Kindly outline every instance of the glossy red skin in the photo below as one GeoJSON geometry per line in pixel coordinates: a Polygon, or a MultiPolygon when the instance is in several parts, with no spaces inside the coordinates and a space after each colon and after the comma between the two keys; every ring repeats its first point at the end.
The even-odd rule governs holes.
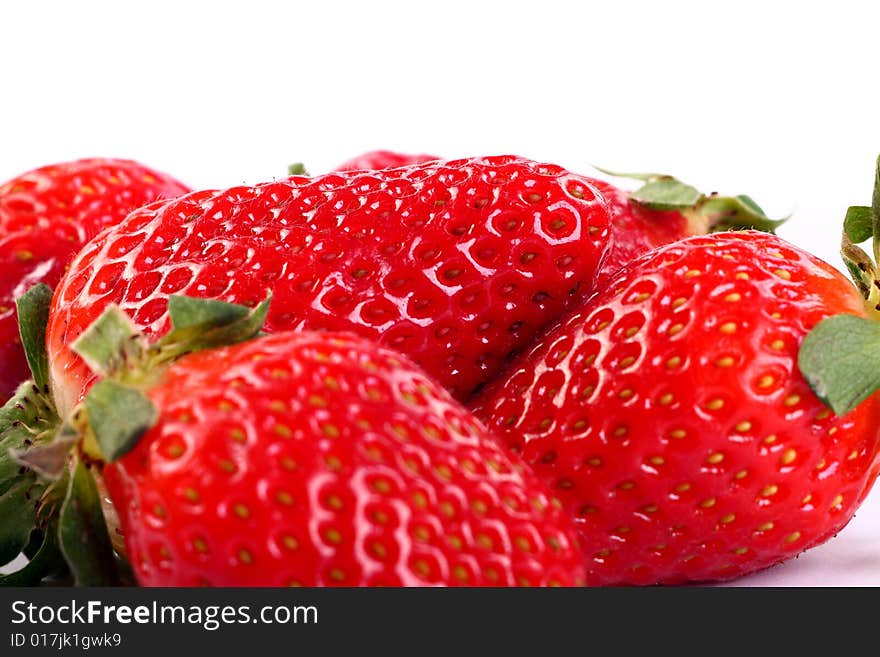
{"type": "Polygon", "coordinates": [[[607,200],[612,219],[613,241],[612,247],[601,268],[597,283],[597,288],[602,286],[618,271],[646,252],[692,235],[704,233],[696,230],[681,212],[653,210],[632,200],[629,192],[618,188],[606,181],[591,179],[591,183],[600,191],[607,200]]]}
{"type": "Polygon", "coordinates": [[[20,342],[14,301],[32,286],[41,282],[54,287],[77,250],[104,228],[121,220],[133,209],[158,199],[174,197],[190,191],[184,185],[166,175],[132,161],[111,159],[86,159],[38,168],[0,185],[0,330],[0,398],[7,399],[21,381],[28,379],[30,375],[20,342]]]}
{"type": "Polygon", "coordinates": [[[441,159],[437,156],[425,154],[407,154],[384,150],[377,150],[364,153],[336,167],[334,171],[372,170],[392,168],[416,164],[420,164],[441,159]]]}
{"type": "Polygon", "coordinates": [[[476,403],[477,414],[529,463],[563,500],[581,530],[590,584],[646,584],[727,579],[775,564],[831,537],[847,523],[877,477],[880,410],[876,394],[844,418],[837,417],[812,393],[797,367],[798,347],[812,326],[829,315],[844,313],[864,316],[862,301],[851,284],[829,265],[773,236],[752,231],[689,238],[648,253],[612,278],[605,289],[552,330],[476,403]]]}
{"type": "Polygon", "coordinates": [[[149,396],[159,410],[159,419],[129,454],[103,469],[108,488],[120,515],[127,551],[139,583],[148,586],[429,586],[583,585],[583,562],[570,519],[529,469],[503,450],[470,413],[411,364],[369,342],[342,334],[282,333],[230,347],[195,354],[178,361],[149,396]]]}
{"type": "Polygon", "coordinates": [[[266,330],[316,329],[353,331],[407,355],[461,399],[498,371],[509,353],[528,344],[536,334],[591,289],[599,265],[609,246],[608,214],[601,196],[582,178],[557,167],[509,156],[422,164],[375,172],[337,173],[219,191],[197,192],[169,203],[144,207],[82,250],[58,288],[48,330],[48,345],[56,398],[62,410],[68,410],[89,382],[88,369],[67,348],[110,303],[120,304],[149,335],[167,330],[167,297],[171,292],[253,305],[273,291],[266,330]]]}

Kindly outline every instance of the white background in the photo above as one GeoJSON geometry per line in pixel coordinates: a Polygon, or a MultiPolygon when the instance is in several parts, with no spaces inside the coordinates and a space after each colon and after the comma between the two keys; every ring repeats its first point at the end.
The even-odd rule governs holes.
{"type": "MultiPolygon", "coordinates": [[[[554,2],[361,2],[154,2],[5,2],[0,17],[0,180],[49,162],[95,155],[130,157],[173,174],[195,187],[220,187],[281,177],[290,161],[305,161],[312,173],[319,173],[367,149],[387,148],[452,156],[512,153],[555,162],[588,174],[592,163],[619,170],[670,172],[709,191],[751,194],[772,215],[795,215],[779,234],[835,264],[840,221],[847,205],[869,203],[875,156],[880,152],[880,98],[878,68],[880,11],[867,1],[803,2],[554,2]]],[[[783,584],[880,585],[880,488],[839,538],[791,563],[736,583],[783,584]]]]}

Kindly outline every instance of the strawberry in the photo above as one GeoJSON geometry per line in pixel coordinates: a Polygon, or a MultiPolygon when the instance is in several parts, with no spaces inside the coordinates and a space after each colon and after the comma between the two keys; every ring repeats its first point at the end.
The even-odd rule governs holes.
{"type": "MultiPolygon", "coordinates": [[[[253,311],[223,303],[174,296],[170,300],[171,334],[149,345],[116,307],[111,307],[74,347],[104,378],[93,386],[54,444],[70,446],[71,429],[84,438],[73,451],[102,473],[119,514],[130,561],[139,584],[150,586],[219,586],[583,585],[583,562],[570,519],[529,469],[506,453],[470,413],[406,360],[361,338],[335,333],[282,332],[250,341],[266,314],[265,302],[253,311]],[[210,349],[223,340],[239,344],[210,349]]],[[[73,554],[69,562],[74,573],[88,572],[93,555],[73,554]]],[[[46,465],[46,450],[34,459],[37,449],[23,454],[24,462],[46,465]]],[[[66,556],[78,546],[61,535],[60,541],[66,556]]],[[[77,465],[74,486],[85,488],[83,468],[77,465]]],[[[62,510],[61,527],[70,527],[76,521],[62,510]]]]}
{"type": "Polygon", "coordinates": [[[18,384],[28,378],[28,371],[17,328],[14,300],[35,284],[42,282],[54,287],[78,249],[101,230],[121,220],[133,209],[158,199],[177,196],[188,191],[182,184],[165,175],[131,161],[108,159],[87,159],[43,167],[21,175],[0,186],[0,266],[4,274],[0,277],[0,398],[7,399],[18,384]]]}
{"type": "Polygon", "coordinates": [[[824,318],[841,313],[852,319],[864,318],[863,303],[855,289],[831,266],[771,235],[752,231],[692,237],[652,250],[615,274],[595,297],[560,321],[533,349],[513,362],[508,374],[484,392],[474,405],[478,415],[553,488],[577,522],[587,561],[588,584],[662,584],[732,578],[782,561],[831,537],[847,523],[873,483],[878,467],[880,408],[876,395],[835,414],[814,394],[798,367],[799,348],[810,330],[824,318]]]}
{"type": "Polygon", "coordinates": [[[420,164],[441,159],[437,156],[424,154],[407,154],[384,150],[377,150],[364,153],[336,167],[333,171],[374,170],[392,168],[416,164],[420,164]]]}
{"type": "Polygon", "coordinates": [[[68,347],[108,305],[115,302],[131,314],[138,327],[153,335],[167,328],[167,299],[172,292],[253,305],[271,288],[274,299],[266,327],[269,332],[290,329],[349,330],[406,354],[460,399],[496,373],[509,353],[526,345],[545,326],[589,291],[609,244],[608,214],[603,200],[587,181],[557,166],[506,156],[431,163],[381,171],[339,173],[194,194],[137,211],[82,250],[57,289],[48,335],[55,394],[62,412],[70,409],[89,382],[89,372],[68,347]]]}

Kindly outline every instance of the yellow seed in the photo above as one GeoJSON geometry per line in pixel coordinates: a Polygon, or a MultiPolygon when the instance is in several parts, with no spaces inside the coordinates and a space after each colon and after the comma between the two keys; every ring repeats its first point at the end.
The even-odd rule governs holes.
{"type": "Polygon", "coordinates": [[[831,413],[830,409],[826,408],[817,414],[816,417],[817,420],[823,420],[829,417],[831,413]]]}
{"type": "Polygon", "coordinates": [[[724,456],[721,452],[716,452],[707,457],[707,462],[714,465],[720,463],[724,460],[724,456]]]}
{"type": "Polygon", "coordinates": [[[635,326],[628,328],[625,332],[625,336],[627,337],[631,337],[635,335],[640,329],[640,327],[636,326],[635,326]]]}
{"type": "Polygon", "coordinates": [[[193,502],[198,502],[200,498],[199,493],[193,488],[189,487],[184,490],[184,495],[188,501],[193,502]]]}
{"type": "Polygon", "coordinates": [[[622,425],[614,428],[613,435],[616,437],[623,437],[627,435],[628,431],[628,427],[622,425]]]}
{"type": "Polygon", "coordinates": [[[676,323],[670,327],[667,332],[671,336],[678,334],[685,326],[681,323],[676,323]]]}
{"type": "Polygon", "coordinates": [[[752,428],[752,424],[749,420],[745,420],[740,422],[735,425],[735,430],[740,433],[743,433],[748,431],[752,428]]]}
{"type": "Polygon", "coordinates": [[[620,398],[624,399],[628,399],[632,397],[634,393],[632,389],[627,388],[627,389],[622,390],[618,395],[620,398]]]}
{"type": "Polygon", "coordinates": [[[613,533],[620,534],[626,534],[630,532],[631,530],[629,527],[625,526],[620,526],[613,530],[613,533]]]}
{"type": "Polygon", "coordinates": [[[791,274],[787,270],[779,269],[775,269],[773,272],[775,275],[785,280],[791,280],[791,274]]]}
{"type": "Polygon", "coordinates": [[[708,498],[700,502],[700,506],[705,509],[713,507],[716,503],[716,499],[714,498],[708,498]]]}
{"type": "Polygon", "coordinates": [[[221,400],[217,406],[218,410],[223,412],[227,412],[231,411],[235,409],[235,407],[232,403],[227,400],[221,400]]]}
{"type": "Polygon", "coordinates": [[[757,528],[757,531],[762,532],[764,532],[772,530],[775,526],[773,522],[765,522],[757,528]]]}
{"type": "Polygon", "coordinates": [[[342,500],[336,495],[332,495],[327,498],[327,503],[329,507],[335,510],[340,510],[343,506],[342,500]]]}
{"type": "Polygon", "coordinates": [[[771,349],[776,350],[781,350],[783,349],[785,345],[784,341],[780,339],[775,339],[777,340],[772,341],[770,345],[771,349]]]}
{"type": "Polygon", "coordinates": [[[738,272],[735,276],[736,279],[743,280],[748,280],[750,277],[748,273],[744,272],[738,272]]]}
{"type": "Polygon", "coordinates": [[[309,405],[319,408],[324,408],[328,405],[327,399],[318,395],[310,395],[308,399],[309,405]]]}
{"type": "Polygon", "coordinates": [[[293,434],[292,430],[288,426],[279,423],[274,425],[273,432],[277,435],[284,438],[290,438],[293,434]]]}
{"type": "Polygon", "coordinates": [[[413,528],[413,536],[418,540],[423,542],[427,541],[430,537],[430,531],[425,527],[420,525],[413,528]]]}
{"type": "Polygon", "coordinates": [[[672,393],[665,393],[659,398],[659,402],[661,406],[666,406],[670,404],[674,401],[674,397],[672,393]]]}
{"type": "Polygon", "coordinates": [[[761,497],[770,497],[774,495],[778,492],[778,486],[774,484],[769,485],[764,487],[761,492],[761,497]]]}
{"type": "Polygon", "coordinates": [[[847,459],[850,460],[854,460],[859,457],[859,453],[857,450],[853,450],[848,456],[847,459]]]}
{"type": "Polygon", "coordinates": [[[689,483],[683,483],[676,486],[675,490],[679,492],[686,492],[691,489],[691,484],[689,483]]]}
{"type": "Polygon", "coordinates": [[[229,433],[230,439],[236,442],[242,443],[246,441],[246,435],[244,431],[240,428],[235,428],[231,429],[229,433]]]}
{"type": "Polygon", "coordinates": [[[656,505],[653,504],[643,507],[643,511],[647,513],[653,513],[657,512],[660,508],[656,505]]]}
{"type": "Polygon", "coordinates": [[[338,544],[342,541],[341,533],[337,530],[332,528],[325,531],[325,537],[328,542],[332,544],[338,544]]]}
{"type": "Polygon", "coordinates": [[[770,387],[775,384],[775,378],[771,375],[763,375],[758,381],[757,386],[762,389],[770,387]]]}
{"type": "Polygon", "coordinates": [[[803,499],[802,497],[801,504],[804,505],[808,504],[811,502],[812,498],[812,494],[807,494],[803,499]]]}
{"type": "Polygon", "coordinates": [[[477,500],[471,503],[471,507],[474,512],[479,515],[484,515],[488,510],[486,503],[481,500],[477,500]]]}
{"type": "Polygon", "coordinates": [[[235,465],[232,461],[224,459],[220,461],[219,465],[222,470],[227,473],[234,473],[237,469],[235,465]]]}
{"type": "Polygon", "coordinates": [[[461,538],[454,535],[448,537],[447,541],[452,548],[456,550],[460,550],[463,546],[463,542],[461,538]]]}
{"type": "Polygon", "coordinates": [[[193,546],[195,550],[201,553],[207,552],[207,545],[204,540],[200,538],[193,539],[193,546]]]}
{"type": "Polygon", "coordinates": [[[381,494],[386,494],[390,492],[391,486],[389,482],[385,479],[379,479],[373,481],[371,488],[375,491],[381,494]]]}
{"type": "Polygon", "coordinates": [[[634,300],[636,303],[644,301],[650,297],[650,293],[644,292],[637,295],[634,300]]]}
{"type": "Polygon", "coordinates": [[[781,465],[789,465],[795,461],[797,456],[797,452],[793,449],[789,448],[784,452],[780,458],[781,465]]]}
{"type": "Polygon", "coordinates": [[[723,515],[720,521],[723,524],[727,524],[731,523],[735,519],[735,515],[731,513],[730,513],[723,515]]]}
{"type": "Polygon", "coordinates": [[[785,398],[783,404],[789,407],[794,406],[800,402],[800,396],[796,394],[792,394],[785,398]]]}
{"type": "Polygon", "coordinates": [[[335,581],[339,582],[344,581],[345,577],[345,572],[338,568],[333,568],[330,572],[330,577],[335,581]]]}
{"type": "Polygon", "coordinates": [[[801,537],[801,533],[799,531],[795,531],[788,535],[785,540],[787,543],[791,543],[796,541],[801,537]]]}
{"type": "Polygon", "coordinates": [[[273,400],[268,404],[271,411],[278,412],[282,412],[286,410],[286,406],[283,401],[279,400],[273,400]]]}
{"type": "Polygon", "coordinates": [[[776,434],[770,434],[763,439],[763,443],[767,445],[770,445],[776,442],[778,438],[776,434]]]}
{"type": "Polygon", "coordinates": [[[843,496],[841,495],[837,495],[832,501],[830,506],[833,507],[831,508],[838,507],[843,501],[843,496]]]}
{"type": "Polygon", "coordinates": [[[695,277],[700,276],[702,272],[698,270],[694,269],[690,269],[692,270],[689,270],[684,274],[685,278],[691,278],[695,277]]]}
{"type": "Polygon", "coordinates": [[[714,398],[706,404],[706,408],[710,410],[718,410],[722,408],[725,403],[723,399],[718,398],[714,398]]]}
{"type": "Polygon", "coordinates": [[[596,457],[592,457],[586,460],[587,464],[594,467],[598,467],[602,465],[602,461],[600,458],[596,457]]]}
{"type": "Polygon", "coordinates": [[[775,312],[771,314],[771,318],[776,319],[781,319],[782,315],[778,312],[775,312]]]}
{"type": "Polygon", "coordinates": [[[816,470],[821,470],[825,468],[826,466],[826,460],[823,458],[818,461],[815,467],[816,470]]]}
{"type": "Polygon", "coordinates": [[[628,481],[622,483],[618,485],[618,488],[622,490],[632,490],[635,486],[634,482],[628,481]]]}
{"type": "Polygon", "coordinates": [[[739,555],[743,555],[747,553],[749,549],[745,547],[741,547],[734,550],[734,554],[739,555]]]}
{"type": "Polygon", "coordinates": [[[679,367],[682,361],[682,359],[678,356],[674,356],[667,360],[666,365],[667,369],[673,369],[679,367]]]}
{"type": "Polygon", "coordinates": [[[517,548],[525,552],[531,552],[531,545],[527,539],[522,536],[517,536],[514,542],[517,548]]]}
{"type": "Polygon", "coordinates": [[[465,567],[460,565],[456,565],[453,570],[453,573],[458,580],[463,582],[468,581],[470,577],[469,573],[465,567]]]}
{"type": "Polygon", "coordinates": [[[628,367],[632,365],[635,361],[635,357],[629,355],[620,361],[620,368],[623,369],[628,367]]]}
{"type": "Polygon", "coordinates": [[[718,367],[727,368],[732,367],[735,363],[734,358],[729,356],[725,356],[720,358],[715,362],[718,367]]]}
{"type": "Polygon", "coordinates": [[[735,333],[737,329],[736,323],[732,322],[724,322],[719,328],[721,333],[729,335],[735,333]]]}
{"type": "Polygon", "coordinates": [[[609,321],[602,321],[598,326],[596,331],[600,331],[608,327],[610,323],[609,321]]]}
{"type": "Polygon", "coordinates": [[[595,558],[601,559],[606,558],[611,555],[611,551],[606,549],[604,549],[595,553],[595,558]]]}
{"type": "Polygon", "coordinates": [[[680,297],[675,299],[672,303],[672,307],[674,308],[678,308],[684,304],[688,300],[684,297],[680,297]]]}
{"type": "Polygon", "coordinates": [[[663,457],[659,456],[653,456],[649,458],[649,462],[653,465],[657,466],[661,466],[665,463],[665,459],[663,457]]]}
{"type": "Polygon", "coordinates": [[[744,478],[748,475],[748,471],[744,469],[739,471],[734,475],[735,479],[740,480],[744,478]]]}
{"type": "Polygon", "coordinates": [[[295,470],[297,466],[295,461],[289,457],[283,457],[280,462],[283,469],[290,471],[295,470]]]}
{"type": "Polygon", "coordinates": [[[828,432],[828,435],[833,435],[838,431],[838,427],[831,427],[828,432]]]}
{"type": "Polygon", "coordinates": [[[735,292],[729,294],[724,297],[724,301],[734,303],[739,301],[743,298],[740,293],[735,292]]]}
{"type": "Polygon", "coordinates": [[[340,433],[338,428],[332,424],[326,424],[322,426],[322,430],[323,434],[329,438],[335,438],[339,437],[340,433]]]}
{"type": "Polygon", "coordinates": [[[670,432],[670,437],[676,439],[680,439],[685,437],[686,435],[686,431],[682,429],[675,429],[670,432]]]}
{"type": "Polygon", "coordinates": [[[279,491],[276,495],[276,500],[281,504],[285,506],[290,506],[293,502],[293,497],[289,492],[285,491],[279,491]]]}
{"type": "Polygon", "coordinates": [[[253,556],[249,551],[245,549],[241,549],[238,554],[239,561],[245,564],[251,564],[253,561],[253,556]]]}
{"type": "Polygon", "coordinates": [[[249,518],[249,510],[246,505],[240,503],[233,506],[233,510],[236,515],[241,518],[249,518]]]}

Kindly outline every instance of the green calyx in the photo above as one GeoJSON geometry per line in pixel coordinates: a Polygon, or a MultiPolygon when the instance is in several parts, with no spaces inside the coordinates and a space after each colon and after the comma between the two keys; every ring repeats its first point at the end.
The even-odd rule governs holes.
{"type": "Polygon", "coordinates": [[[92,471],[127,454],[157,420],[158,411],[146,393],[176,360],[193,352],[225,346],[257,337],[268,313],[269,298],[253,308],[218,301],[176,296],[169,297],[170,332],[151,344],[116,306],[108,308],[72,346],[101,378],[67,419],[60,418],[49,392],[45,334],[52,291],[38,285],[18,300],[19,328],[34,380],[22,384],[13,398],[0,409],[0,541],[0,564],[7,564],[23,552],[30,558],[27,564],[15,572],[0,576],[0,585],[34,585],[49,577],[71,578],[76,585],[118,585],[131,577],[113,550],[92,471]]]}
{"type": "Polygon", "coordinates": [[[747,195],[725,196],[714,194],[705,195],[695,188],[669,175],[654,173],[618,173],[595,167],[600,171],[609,175],[639,180],[645,184],[629,194],[631,200],[652,210],[665,211],[678,211],[688,219],[691,234],[702,234],[719,231],[753,229],[772,233],[788,219],[786,218],[775,220],[768,217],[757,203],[747,195]]]}
{"type": "Polygon", "coordinates": [[[841,240],[841,256],[857,288],[863,297],[868,318],[843,314],[826,318],[814,327],[804,340],[799,351],[798,364],[800,370],[816,395],[826,403],[837,415],[845,415],[880,389],[880,292],[880,273],[876,264],[880,255],[880,159],[878,157],[871,206],[854,206],[847,209],[841,240]],[[872,239],[873,260],[858,244],[872,239]]]}
{"type": "Polygon", "coordinates": [[[265,300],[253,308],[214,300],[199,299],[183,296],[170,296],[168,306],[172,329],[158,341],[151,343],[135,329],[128,317],[117,306],[110,306],[71,346],[102,379],[91,388],[84,401],[85,423],[80,429],[85,438],[85,450],[94,457],[109,463],[122,457],[136,445],[139,439],[157,420],[158,412],[146,394],[174,361],[190,353],[238,343],[256,337],[267,317],[270,299],[265,300]]]}
{"type": "Polygon", "coordinates": [[[289,164],[287,170],[288,176],[308,176],[310,175],[304,164],[305,163],[297,162],[289,164]]]}

